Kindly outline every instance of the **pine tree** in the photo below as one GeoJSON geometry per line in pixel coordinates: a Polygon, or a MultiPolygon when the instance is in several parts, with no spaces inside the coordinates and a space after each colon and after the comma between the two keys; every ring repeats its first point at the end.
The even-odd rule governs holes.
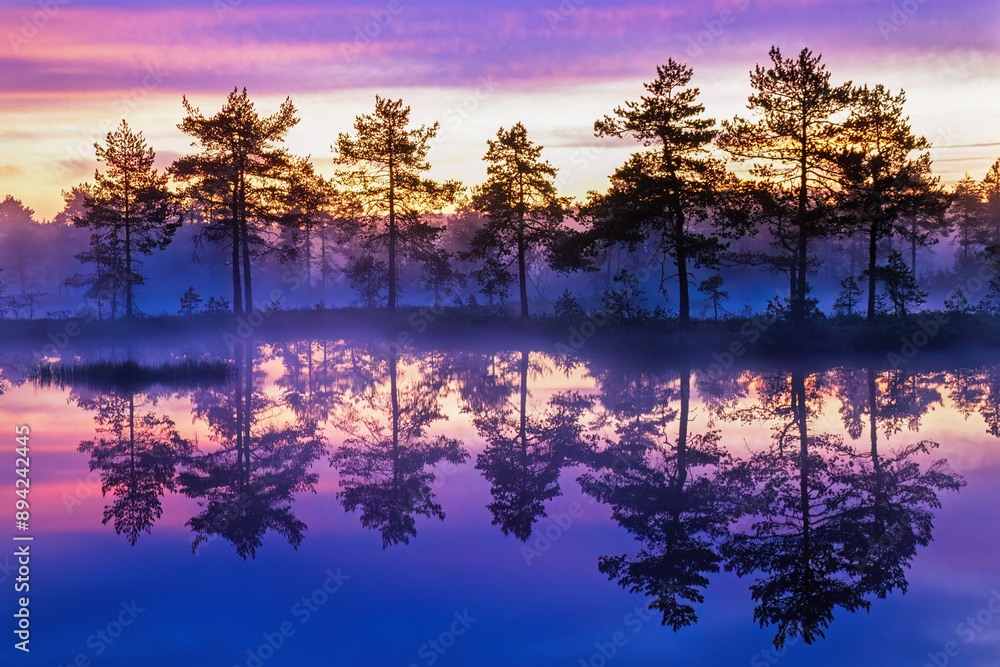
{"type": "Polygon", "coordinates": [[[167,175],[153,168],[155,153],[146,144],[141,132],[134,134],[124,119],[116,131],[107,133],[105,145],[95,144],[97,160],[106,164],[105,172],[95,171],[95,186],[84,201],[85,213],[74,221],[77,226],[93,230],[92,245],[95,253],[99,254],[98,248],[113,255],[122,268],[120,279],[124,287],[126,318],[131,319],[134,314],[134,287],[145,282],[138,257],[166,247],[180,224],[167,183],[167,175]]]}
{"type": "Polygon", "coordinates": [[[854,276],[849,276],[840,282],[842,289],[834,303],[834,307],[839,314],[851,316],[855,314],[855,310],[860,303],[861,298],[864,293],[858,284],[854,276]]]}
{"type": "MultiPolygon", "coordinates": [[[[867,318],[872,321],[875,317],[877,252],[879,242],[894,235],[910,237],[913,219],[918,217],[943,215],[947,201],[937,187],[938,179],[932,176],[929,155],[925,152],[911,159],[913,152],[929,150],[931,144],[923,137],[914,135],[903,112],[905,93],[892,94],[881,84],[870,89],[866,86],[853,90],[850,116],[844,124],[843,138],[845,146],[838,155],[837,161],[842,171],[841,199],[848,218],[848,233],[865,235],[868,247],[868,284],[867,318]]],[[[910,239],[919,246],[929,243],[929,233],[923,232],[910,239]]]]}
{"type": "MultiPolygon", "coordinates": [[[[911,309],[925,302],[928,294],[920,289],[912,270],[907,266],[900,253],[892,251],[885,265],[875,266],[874,279],[883,283],[886,295],[891,302],[897,315],[906,315],[911,309]]],[[[862,278],[871,280],[867,270],[862,274],[862,278]]]]}
{"type": "Polygon", "coordinates": [[[611,178],[612,186],[606,194],[593,194],[583,209],[583,218],[589,222],[589,234],[601,245],[625,244],[631,251],[654,235],[664,265],[669,261],[676,269],[679,294],[679,320],[682,328],[689,327],[689,272],[694,266],[716,267],[725,246],[717,237],[729,235],[724,227],[716,226],[714,236],[697,231],[694,225],[708,216],[714,193],[723,189],[726,178],[723,163],[709,156],[707,148],[717,133],[714,120],[702,117],[704,106],[696,102],[700,89],[687,87],[694,70],[670,58],[667,64],[657,67],[657,79],[643,85],[648,93],[637,102],[631,101],[595,123],[596,136],[630,137],[646,146],[647,150],[634,154],[611,178]]]}
{"type": "Polygon", "coordinates": [[[207,118],[185,98],[183,102],[187,115],[177,127],[195,140],[192,144],[201,151],[178,159],[168,170],[176,179],[187,184],[182,194],[211,213],[213,218],[198,239],[216,243],[231,250],[234,315],[253,311],[251,256],[269,251],[268,240],[276,233],[275,226],[281,213],[282,194],[289,178],[292,159],[286,150],[277,147],[297,121],[294,104],[287,97],[275,114],[260,118],[244,87],[241,93],[236,88],[229,94],[226,104],[214,116],[207,118]]]}
{"type": "Polygon", "coordinates": [[[971,260],[970,253],[979,242],[984,221],[984,210],[982,192],[979,184],[967,172],[964,177],[956,183],[952,192],[951,203],[948,212],[947,217],[951,227],[956,233],[956,240],[961,248],[962,254],[960,258],[962,265],[967,267],[971,260]]]}
{"type": "MultiPolygon", "coordinates": [[[[483,262],[490,261],[496,270],[507,271],[510,265],[516,264],[516,278],[519,288],[520,314],[522,318],[528,318],[527,265],[529,252],[536,249],[544,249],[558,236],[569,199],[558,197],[554,183],[556,169],[540,158],[542,147],[528,140],[525,125],[518,123],[509,129],[499,128],[496,140],[489,140],[484,161],[488,163],[486,182],[475,189],[472,199],[474,208],[485,215],[489,221],[473,236],[470,255],[483,262]]],[[[495,280],[495,270],[488,274],[495,280]]]]}
{"type": "Polygon", "coordinates": [[[713,320],[718,320],[720,308],[722,310],[722,305],[729,297],[729,292],[723,289],[724,283],[724,279],[721,274],[717,273],[698,283],[697,290],[707,296],[704,312],[711,306],[713,314],[713,320]]]}
{"type": "Polygon", "coordinates": [[[180,299],[180,308],[179,313],[186,316],[191,316],[197,311],[198,305],[204,300],[197,292],[194,286],[189,286],[180,299]]]}
{"type": "Polygon", "coordinates": [[[983,203],[984,222],[981,235],[982,242],[988,246],[995,246],[1000,244],[1000,158],[991,165],[991,166],[980,185],[980,191],[983,203]]]}
{"type": "Polygon", "coordinates": [[[325,289],[328,277],[333,267],[330,254],[357,233],[357,212],[353,206],[354,202],[338,190],[332,181],[315,172],[315,168],[308,158],[299,158],[292,161],[288,175],[287,187],[283,193],[283,212],[278,221],[284,233],[289,254],[300,268],[304,284],[310,288],[314,285],[313,266],[318,262],[321,288],[325,289]]]}
{"type": "Polygon", "coordinates": [[[754,160],[751,172],[755,177],[777,184],[794,184],[797,196],[791,275],[792,321],[799,325],[805,320],[808,283],[809,240],[828,234],[817,194],[836,184],[838,172],[834,159],[840,138],[839,116],[849,107],[851,89],[850,82],[835,86],[830,83],[831,76],[819,56],[804,48],[796,58],[784,58],[777,46],[770,49],[771,66],[767,68],[757,65],[750,75],[751,84],[755,92],[749,98],[748,107],[757,114],[758,120],[752,122],[738,117],[723,123],[723,131],[718,138],[718,145],[740,161],[754,160]]]}
{"type": "Polygon", "coordinates": [[[339,180],[360,200],[363,211],[361,218],[367,225],[363,240],[370,250],[383,250],[387,253],[388,309],[393,312],[397,304],[399,259],[420,259],[430,253],[441,229],[426,223],[425,213],[438,210],[454,201],[461,187],[457,181],[436,182],[421,175],[431,168],[426,159],[430,140],[436,136],[440,123],[410,129],[409,124],[410,107],[404,107],[401,100],[390,100],[376,96],[374,114],[358,116],[354,122],[355,136],[341,133],[334,148],[337,164],[341,166],[339,180]]]}
{"type": "Polygon", "coordinates": [[[434,297],[434,306],[438,307],[444,294],[450,290],[454,295],[454,288],[458,286],[464,287],[466,283],[466,276],[456,270],[453,261],[453,254],[443,249],[438,249],[426,257],[423,266],[421,275],[423,288],[433,293],[434,297]]]}

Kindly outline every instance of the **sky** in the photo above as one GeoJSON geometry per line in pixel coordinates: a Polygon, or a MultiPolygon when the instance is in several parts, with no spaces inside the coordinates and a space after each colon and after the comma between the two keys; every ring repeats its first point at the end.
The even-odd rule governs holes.
{"type": "Polygon", "coordinates": [[[11,193],[48,220],[63,207],[60,192],[92,178],[97,164],[92,147],[123,119],[146,136],[162,168],[190,150],[190,141],[176,127],[183,115],[183,95],[208,115],[218,110],[233,87],[246,87],[262,115],[271,113],[290,96],[301,119],[286,141],[293,152],[311,156],[321,173],[333,173],[331,146],[340,132],[350,132],[355,116],[373,111],[375,94],[404,100],[412,109],[413,123],[442,123],[431,154],[432,176],[476,184],[486,176],[481,156],[499,128],[523,122],[550,162],[559,169],[561,193],[582,199],[588,190],[606,188],[608,176],[636,145],[593,137],[593,123],[623,102],[638,97],[657,66],[672,57],[691,65],[708,116],[723,119],[745,113],[750,71],[775,44],[788,56],[805,47],[822,54],[836,84],[848,80],[905,90],[913,130],[933,142],[934,170],[950,185],[967,172],[979,180],[999,155],[1000,4],[992,0],[840,0],[717,0],[701,1],[515,0],[510,2],[385,0],[333,2],[312,0],[175,0],[169,3],[134,0],[0,0],[0,197],[11,193]]]}

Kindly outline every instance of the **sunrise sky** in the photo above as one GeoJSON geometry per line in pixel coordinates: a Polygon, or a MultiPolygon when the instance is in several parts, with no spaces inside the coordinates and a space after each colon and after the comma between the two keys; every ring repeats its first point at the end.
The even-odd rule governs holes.
{"type": "Polygon", "coordinates": [[[92,145],[123,118],[145,135],[163,167],[188,150],[188,139],[177,130],[183,94],[207,114],[216,112],[233,86],[246,87],[262,113],[270,113],[290,95],[302,119],[287,141],[294,152],[311,155],[321,172],[332,173],[331,146],[338,132],[350,131],[354,116],[372,111],[375,94],[404,98],[416,123],[442,122],[432,158],[433,176],[475,184],[483,178],[482,154],[499,127],[522,121],[560,172],[562,193],[581,198],[588,189],[603,188],[608,175],[633,147],[593,138],[593,122],[626,99],[635,99],[658,65],[673,57],[692,65],[708,114],[720,120],[744,112],[749,88],[748,73],[774,43],[790,56],[805,46],[823,54],[835,82],[849,80],[906,89],[913,129],[934,142],[935,171],[949,184],[968,172],[979,180],[999,154],[1000,3],[990,0],[842,0],[728,0],[696,1],[516,0],[510,2],[389,0],[332,2],[297,0],[178,0],[169,3],[132,0],[2,0],[0,18],[0,197],[10,192],[47,220],[62,208],[60,191],[91,178],[96,165],[92,145]]]}

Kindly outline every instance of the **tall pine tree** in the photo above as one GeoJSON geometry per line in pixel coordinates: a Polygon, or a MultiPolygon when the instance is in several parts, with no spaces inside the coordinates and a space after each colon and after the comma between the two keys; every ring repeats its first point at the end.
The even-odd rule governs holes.
{"type": "Polygon", "coordinates": [[[134,134],[124,119],[116,130],[107,134],[105,145],[95,144],[97,160],[106,164],[105,172],[95,171],[95,185],[84,200],[84,214],[74,219],[76,226],[92,229],[91,251],[77,256],[84,261],[95,261],[99,266],[98,274],[102,274],[101,267],[118,266],[120,271],[113,281],[124,288],[126,318],[133,319],[135,299],[134,289],[145,282],[139,257],[166,248],[180,223],[167,183],[167,175],[153,168],[155,153],[146,144],[141,132],[134,134]]]}
{"type": "Polygon", "coordinates": [[[749,75],[754,92],[748,99],[748,108],[758,116],[754,122],[739,117],[723,122],[723,130],[716,143],[737,159],[754,161],[751,174],[776,184],[792,184],[797,192],[796,237],[793,254],[791,308],[793,322],[801,324],[805,319],[808,282],[809,240],[826,235],[829,230],[822,206],[821,193],[836,185],[838,173],[835,157],[841,138],[840,116],[849,106],[852,88],[850,82],[835,86],[830,83],[831,76],[819,56],[804,48],[796,58],[784,58],[776,46],[769,51],[771,66],[767,68],[757,65],[749,75]]]}
{"type": "MultiPolygon", "coordinates": [[[[849,233],[863,234],[868,244],[868,275],[867,319],[874,320],[876,307],[878,243],[896,234],[906,238],[910,237],[913,217],[931,215],[943,215],[946,201],[937,187],[937,179],[931,175],[929,155],[925,152],[915,156],[916,152],[929,150],[931,144],[923,137],[914,135],[903,112],[905,96],[902,90],[895,96],[880,84],[870,88],[864,86],[853,91],[850,114],[844,125],[844,147],[838,158],[843,177],[840,195],[849,220],[849,233]]],[[[919,245],[929,242],[929,233],[923,232],[910,239],[919,245]]]]}
{"type": "Polygon", "coordinates": [[[539,158],[542,148],[529,140],[525,126],[519,122],[509,129],[499,128],[496,140],[489,140],[487,153],[483,159],[488,163],[486,182],[474,190],[472,201],[474,208],[485,215],[489,221],[474,234],[470,255],[484,262],[491,261],[500,270],[509,273],[509,267],[516,263],[521,318],[528,318],[527,273],[528,254],[532,250],[546,247],[558,234],[569,199],[558,197],[554,183],[556,169],[539,158]]]}
{"type": "Polygon", "coordinates": [[[287,186],[292,159],[286,150],[277,146],[298,121],[294,105],[287,97],[275,114],[260,118],[245,89],[233,89],[221,111],[208,119],[184,97],[183,102],[187,115],[177,127],[194,139],[192,146],[199,148],[200,152],[180,158],[170,168],[171,175],[186,184],[182,194],[213,214],[213,219],[203,232],[203,239],[229,247],[231,252],[234,315],[253,311],[251,260],[252,253],[267,250],[268,241],[282,210],[280,194],[287,186]]]}
{"type": "Polygon", "coordinates": [[[441,228],[430,225],[425,218],[426,213],[436,211],[453,202],[461,187],[457,181],[438,182],[422,177],[430,168],[427,158],[430,140],[436,136],[440,124],[409,128],[410,107],[404,107],[402,101],[376,97],[374,114],[357,116],[354,126],[355,136],[341,133],[334,148],[341,183],[358,196],[364,209],[362,220],[368,224],[363,239],[370,249],[385,251],[388,261],[388,309],[393,312],[397,304],[398,278],[400,259],[421,259],[431,252],[441,228]]]}
{"type": "Polygon", "coordinates": [[[725,247],[717,237],[729,234],[721,224],[713,236],[696,229],[697,224],[708,217],[714,193],[722,189],[726,178],[723,164],[709,155],[707,148],[717,134],[714,119],[703,118],[704,106],[696,102],[700,90],[688,86],[694,70],[670,58],[667,64],[657,67],[657,79],[643,85],[648,93],[637,102],[631,101],[595,123],[596,136],[631,137],[648,148],[634,155],[612,175],[612,186],[606,194],[592,196],[583,212],[590,223],[590,233],[601,245],[626,244],[633,248],[653,236],[664,265],[674,265],[678,282],[680,327],[687,328],[690,322],[690,269],[699,266],[716,266],[725,247]]]}

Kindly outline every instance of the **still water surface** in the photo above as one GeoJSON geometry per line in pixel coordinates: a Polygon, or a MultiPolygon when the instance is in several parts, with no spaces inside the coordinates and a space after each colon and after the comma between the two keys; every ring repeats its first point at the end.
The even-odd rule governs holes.
{"type": "MultiPolygon", "coordinates": [[[[995,516],[1000,498],[1000,365],[926,372],[859,366],[773,368],[712,374],[693,368],[653,369],[551,355],[530,349],[483,353],[401,349],[342,340],[245,344],[234,351],[101,350],[78,361],[137,357],[153,364],[220,357],[233,365],[231,380],[155,384],[85,381],[43,383],[24,378],[16,354],[4,360],[0,414],[9,434],[9,473],[14,471],[14,423],[31,426],[31,654],[2,648],[0,663],[52,665],[640,665],[1000,665],[1000,533],[995,516]]],[[[5,609],[15,610],[13,555],[0,557],[5,609]]],[[[5,514],[15,534],[12,482],[5,514]]]]}

